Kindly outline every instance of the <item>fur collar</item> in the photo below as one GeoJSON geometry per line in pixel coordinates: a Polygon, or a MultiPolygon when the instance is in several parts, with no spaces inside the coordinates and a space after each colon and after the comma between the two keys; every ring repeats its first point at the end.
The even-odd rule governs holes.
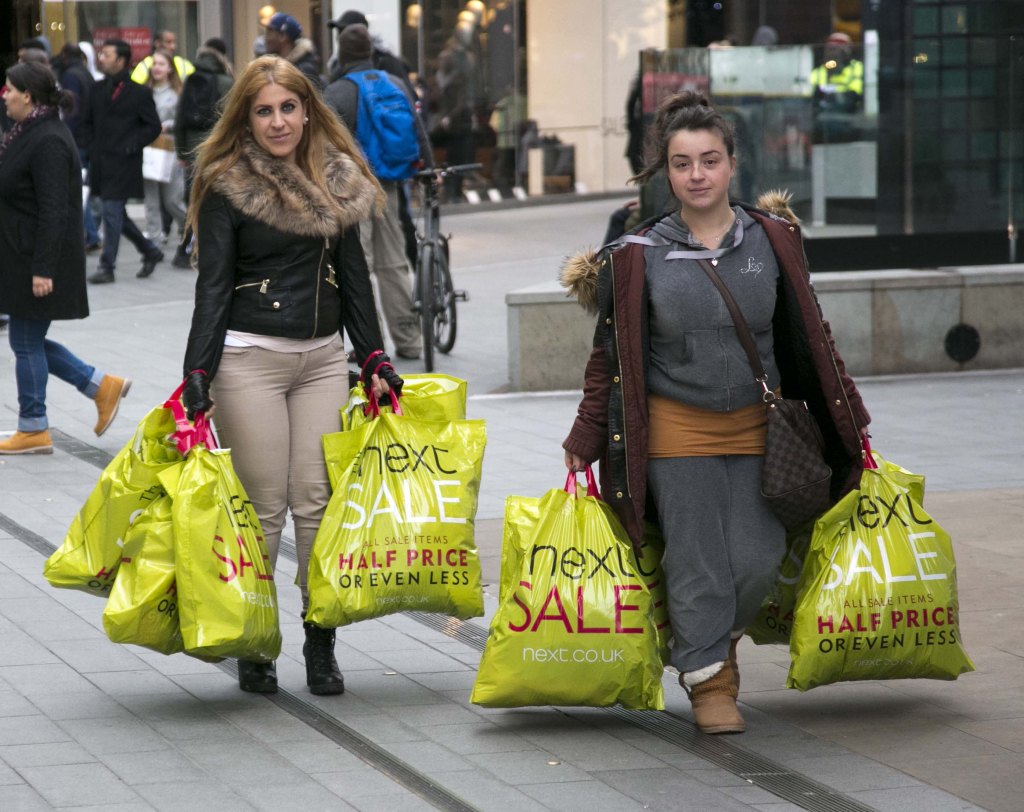
{"type": "Polygon", "coordinates": [[[315,47],[311,39],[303,37],[295,40],[292,51],[288,55],[287,60],[295,65],[302,59],[311,56],[316,57],[315,47]]]}
{"type": "Polygon", "coordinates": [[[326,195],[294,166],[270,156],[249,137],[243,143],[239,160],[213,183],[214,190],[224,196],[232,206],[245,215],[286,233],[319,238],[335,236],[339,230],[359,222],[369,214],[375,201],[375,190],[370,180],[366,178],[352,159],[332,146],[327,149],[325,172],[330,195],[326,195]]]}
{"type": "MultiPolygon", "coordinates": [[[[559,278],[560,284],[568,290],[568,296],[575,298],[589,312],[596,314],[598,310],[598,274],[604,259],[604,250],[588,249],[567,258],[560,269],[559,278]]],[[[781,190],[773,190],[760,195],[755,207],[780,222],[786,222],[796,225],[800,222],[789,205],[792,196],[789,192],[781,190]]]]}

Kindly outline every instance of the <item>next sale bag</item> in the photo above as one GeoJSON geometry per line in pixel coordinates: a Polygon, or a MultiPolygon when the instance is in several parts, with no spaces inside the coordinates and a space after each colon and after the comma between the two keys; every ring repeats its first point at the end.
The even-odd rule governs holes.
{"type": "Polygon", "coordinates": [[[232,466],[229,450],[196,446],[190,449],[177,482],[162,478],[173,499],[174,556],[181,632],[186,652],[204,657],[229,657],[259,662],[271,662],[277,658],[281,648],[276,587],[259,520],[232,466]]]}
{"type": "Polygon", "coordinates": [[[123,540],[132,520],[165,492],[157,477],[161,471],[182,462],[183,458],[172,438],[177,424],[168,403],[180,396],[180,388],[165,405],[151,410],[139,425],[133,438],[104,469],[96,485],[72,523],[60,548],[51,555],[44,565],[44,575],[53,587],[78,589],[102,597],[109,593],[121,561],[123,540]]]}
{"type": "Polygon", "coordinates": [[[325,455],[334,492],[313,545],[308,581],[309,601],[306,620],[322,627],[334,627],[402,611],[438,612],[461,618],[483,615],[481,571],[473,533],[486,436],[484,420],[428,422],[382,412],[376,418],[355,429],[324,436],[325,455]]]}
{"type": "MultiPolygon", "coordinates": [[[[448,421],[465,419],[467,381],[440,373],[403,375],[404,382],[401,397],[401,413],[407,417],[433,421],[448,421]]],[[[358,385],[352,388],[348,402],[340,411],[343,430],[351,430],[373,420],[373,410],[369,403],[363,385],[358,385]]]]}
{"type": "Polygon", "coordinates": [[[565,488],[550,491],[538,502],[535,522],[528,502],[526,509],[516,496],[508,501],[505,544],[510,550],[503,550],[501,602],[492,622],[471,697],[472,703],[493,707],[515,707],[536,705],[607,706],[618,703],[632,709],[663,709],[662,668],[652,597],[636,567],[631,543],[610,508],[597,497],[592,475],[588,470],[590,485],[587,497],[576,494],[575,475],[571,473],[565,488]],[[533,524],[526,534],[517,531],[517,514],[533,524]]]}
{"type": "Polygon", "coordinates": [[[886,464],[863,471],[859,490],[852,491],[816,522],[800,583],[790,648],[792,660],[786,686],[803,690],[839,681],[908,678],[954,679],[975,668],[961,644],[955,561],[949,536],[912,496],[915,489],[902,471],[886,464]]]}
{"type": "Polygon", "coordinates": [[[184,647],[178,621],[171,497],[165,494],[156,499],[134,522],[126,535],[119,571],[103,613],[103,626],[111,642],[139,645],[168,655],[183,651],[184,647]]]}

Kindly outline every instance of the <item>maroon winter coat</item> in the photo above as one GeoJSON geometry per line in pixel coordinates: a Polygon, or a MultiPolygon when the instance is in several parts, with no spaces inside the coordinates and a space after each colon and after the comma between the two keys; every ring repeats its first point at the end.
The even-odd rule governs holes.
{"type": "MultiPolygon", "coordinates": [[[[641,541],[647,499],[648,417],[646,370],[650,355],[643,245],[627,244],[606,254],[582,254],[570,259],[562,271],[562,282],[585,307],[599,314],[593,349],[585,371],[584,392],[575,423],[562,447],[588,461],[600,460],[601,491],[636,544],[641,541]]],[[[773,319],[774,355],[781,375],[782,396],[806,401],[825,438],[825,459],[832,468],[832,497],[836,500],[858,485],[864,463],[859,429],[869,424],[870,416],[834,345],[828,323],[824,320],[807,272],[800,230],[783,196],[764,196],[758,203],[787,215],[789,219],[753,207],[746,211],[764,227],[780,268],[776,307],[773,319]]]]}

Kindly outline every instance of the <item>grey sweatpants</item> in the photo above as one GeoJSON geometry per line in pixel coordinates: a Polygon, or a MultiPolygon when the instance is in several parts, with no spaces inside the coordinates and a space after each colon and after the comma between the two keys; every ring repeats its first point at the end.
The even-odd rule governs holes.
{"type": "Polygon", "coordinates": [[[785,530],[759,494],[763,457],[750,455],[727,455],[708,457],[659,458],[647,461],[648,485],[654,500],[666,547],[662,564],[667,586],[669,616],[674,638],[671,661],[681,673],[695,671],[728,658],[731,632],[751,623],[771,586],[785,549],[785,530]]]}

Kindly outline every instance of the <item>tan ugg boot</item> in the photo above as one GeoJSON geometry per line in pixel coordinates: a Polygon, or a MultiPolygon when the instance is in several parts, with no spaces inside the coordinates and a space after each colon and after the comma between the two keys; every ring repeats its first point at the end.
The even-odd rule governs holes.
{"type": "Polygon", "coordinates": [[[736,699],[738,692],[731,663],[727,661],[716,663],[694,672],[688,672],[680,676],[680,682],[689,696],[696,723],[700,731],[708,734],[739,733],[745,731],[745,723],[737,708],[736,699]]]}
{"type": "Polygon", "coordinates": [[[132,380],[110,375],[104,375],[94,398],[97,410],[97,422],[94,428],[94,433],[100,437],[107,429],[115,418],[122,398],[126,396],[132,384],[132,380]]]}
{"type": "Polygon", "coordinates": [[[8,438],[0,442],[0,454],[8,455],[15,454],[53,454],[53,449],[51,437],[48,429],[35,432],[25,432],[17,431],[8,438]]]}

